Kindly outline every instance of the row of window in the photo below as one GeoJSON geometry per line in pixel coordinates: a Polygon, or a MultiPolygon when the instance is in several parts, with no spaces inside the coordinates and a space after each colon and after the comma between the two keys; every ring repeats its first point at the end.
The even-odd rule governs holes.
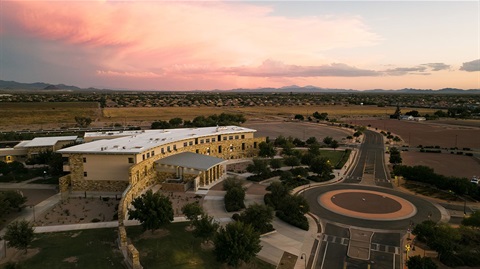
{"type": "MultiPolygon", "coordinates": [[[[209,138],[201,139],[196,138],[195,141],[191,140],[192,141],[186,141],[183,143],[183,147],[192,146],[195,144],[213,143],[217,141],[217,138],[213,137],[209,138]]],[[[219,135],[218,137],[218,141],[220,141],[222,137],[223,141],[237,139],[244,139],[246,135],[240,135],[223,136],[219,135]]],[[[165,148],[161,148],[161,153],[164,154],[166,150],[166,152],[171,152],[173,148],[173,150],[177,150],[177,146],[178,145],[174,144],[171,146],[167,146],[165,150],[165,148]]],[[[151,153],[147,153],[142,155],[142,159],[144,160],[149,158],[155,154],[152,150],[151,153]]],[[[134,162],[133,158],[128,158],[129,163],[134,163],[134,162]]]]}

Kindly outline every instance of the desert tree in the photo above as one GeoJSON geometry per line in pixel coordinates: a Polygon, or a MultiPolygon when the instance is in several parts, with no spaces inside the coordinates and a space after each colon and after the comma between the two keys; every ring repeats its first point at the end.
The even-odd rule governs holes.
{"type": "Polygon", "coordinates": [[[220,228],[214,239],[215,248],[214,252],[218,261],[228,264],[229,266],[238,267],[242,261],[247,262],[254,258],[261,249],[260,240],[260,234],[254,230],[254,229],[250,224],[246,224],[240,221],[228,223],[225,227],[220,228]]]}
{"type": "Polygon", "coordinates": [[[141,222],[143,230],[151,230],[153,234],[154,230],[155,230],[163,227],[170,223],[173,219],[174,214],[171,201],[165,196],[160,193],[153,193],[152,190],[148,190],[148,191],[139,197],[135,198],[132,202],[133,208],[128,209],[129,219],[135,219],[141,222]]]}
{"type": "Polygon", "coordinates": [[[198,202],[195,202],[186,204],[182,207],[182,211],[186,218],[192,222],[198,219],[198,215],[199,216],[204,213],[203,210],[203,209],[199,204],[198,202]]]}
{"type": "Polygon", "coordinates": [[[31,223],[25,220],[15,221],[9,224],[6,229],[6,232],[3,238],[8,242],[7,245],[14,248],[21,249],[27,252],[28,247],[34,238],[34,232],[33,227],[31,223]]]}
{"type": "Polygon", "coordinates": [[[74,117],[75,121],[78,127],[85,128],[89,126],[91,124],[92,120],[92,119],[88,117],[76,116],[74,117]]]}
{"type": "Polygon", "coordinates": [[[332,140],[330,144],[330,147],[334,149],[335,151],[339,146],[339,142],[336,140],[332,140]]]}
{"type": "Polygon", "coordinates": [[[273,220],[273,209],[269,206],[262,204],[255,203],[247,207],[245,211],[241,213],[240,217],[240,221],[253,226],[254,230],[262,234],[269,232],[273,230],[273,226],[270,224],[273,220]]]}
{"type": "Polygon", "coordinates": [[[272,158],[276,155],[276,151],[272,142],[268,143],[266,142],[262,142],[258,144],[259,148],[259,151],[258,156],[263,157],[267,157],[272,158]]]}
{"type": "Polygon", "coordinates": [[[430,257],[422,257],[417,255],[409,258],[406,264],[409,269],[437,269],[438,267],[430,257]]]}
{"type": "Polygon", "coordinates": [[[195,219],[192,224],[195,228],[193,231],[193,235],[196,237],[201,238],[204,242],[208,242],[209,240],[213,239],[220,225],[215,221],[213,217],[205,213],[203,213],[200,218],[195,219]]]}

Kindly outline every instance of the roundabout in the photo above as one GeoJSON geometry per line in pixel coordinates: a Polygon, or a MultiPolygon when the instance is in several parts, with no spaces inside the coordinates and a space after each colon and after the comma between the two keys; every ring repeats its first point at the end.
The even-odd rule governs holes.
{"type": "Polygon", "coordinates": [[[335,190],[327,192],[319,196],[318,200],[319,204],[329,211],[353,218],[382,221],[399,220],[409,218],[415,215],[417,211],[415,206],[407,200],[394,195],[370,190],[344,189],[346,190],[335,190]]]}
{"type": "Polygon", "coordinates": [[[436,222],[440,220],[442,216],[438,206],[420,198],[390,189],[378,187],[348,184],[336,184],[334,185],[318,187],[305,190],[303,194],[309,203],[311,212],[327,222],[341,224],[349,226],[383,230],[406,230],[410,227],[412,223],[419,223],[429,219],[436,222]]]}

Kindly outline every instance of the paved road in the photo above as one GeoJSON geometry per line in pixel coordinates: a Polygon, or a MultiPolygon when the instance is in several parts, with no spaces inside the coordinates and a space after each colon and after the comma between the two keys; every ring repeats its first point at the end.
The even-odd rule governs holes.
{"type": "Polygon", "coordinates": [[[370,246],[371,252],[370,260],[363,260],[353,259],[346,256],[345,253],[347,253],[349,242],[349,229],[335,225],[336,224],[327,223],[319,252],[319,256],[315,268],[394,268],[398,269],[401,268],[400,252],[402,251],[398,243],[400,240],[400,235],[397,233],[374,233],[370,246]]]}
{"type": "Polygon", "coordinates": [[[321,219],[324,227],[324,233],[318,249],[318,257],[313,268],[327,269],[366,268],[389,268],[398,269],[402,268],[402,238],[413,223],[418,223],[430,218],[434,221],[439,221],[442,217],[442,212],[433,204],[420,198],[393,190],[391,181],[385,166],[385,153],[383,135],[366,129],[364,140],[359,149],[357,160],[343,182],[345,184],[338,184],[309,189],[304,194],[310,206],[310,211],[321,219]],[[407,219],[391,221],[379,221],[347,217],[325,209],[318,202],[318,197],[323,193],[333,190],[348,188],[379,191],[395,195],[403,198],[414,204],[418,211],[415,215],[407,219]],[[363,241],[363,248],[350,249],[359,242],[352,235],[364,233],[372,236],[363,241]],[[352,254],[356,252],[358,256],[354,259],[352,254]],[[363,250],[365,255],[360,255],[363,250]],[[351,230],[352,226],[356,230],[351,230]]]}
{"type": "Polygon", "coordinates": [[[376,186],[387,187],[391,188],[392,186],[389,176],[385,168],[385,160],[383,135],[373,131],[367,130],[364,133],[365,136],[364,141],[360,147],[357,162],[344,181],[344,183],[351,183],[376,186]]]}

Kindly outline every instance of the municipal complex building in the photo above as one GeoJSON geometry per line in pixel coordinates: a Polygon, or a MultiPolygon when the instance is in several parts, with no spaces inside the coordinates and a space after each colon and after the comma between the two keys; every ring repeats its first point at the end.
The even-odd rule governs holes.
{"type": "Polygon", "coordinates": [[[226,160],[257,156],[258,152],[258,144],[266,138],[254,138],[256,130],[235,126],[223,127],[185,128],[178,129],[94,132],[86,132],[84,138],[85,143],[58,150],[64,158],[64,171],[70,173],[60,179],[60,192],[92,192],[123,192],[130,184],[130,189],[141,182],[139,189],[153,184],[161,183],[164,190],[179,191],[184,191],[190,188],[197,190],[216,181],[226,174],[226,160]]]}

